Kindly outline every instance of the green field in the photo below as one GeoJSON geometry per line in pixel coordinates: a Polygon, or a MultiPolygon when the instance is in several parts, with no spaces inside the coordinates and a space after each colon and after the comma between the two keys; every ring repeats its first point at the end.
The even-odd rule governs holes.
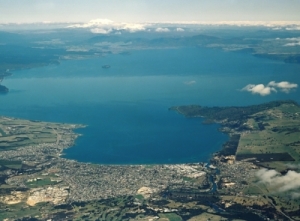
{"type": "Polygon", "coordinates": [[[173,221],[182,221],[182,218],[176,214],[174,213],[166,213],[162,214],[163,213],[159,214],[160,219],[158,220],[164,221],[162,220],[173,221]]]}
{"type": "Polygon", "coordinates": [[[236,155],[239,157],[246,154],[255,156],[255,154],[265,154],[266,157],[270,156],[270,159],[266,159],[266,162],[261,163],[278,168],[285,169],[281,167],[287,162],[279,162],[275,159],[273,160],[271,154],[278,153],[289,155],[293,160],[286,159],[281,161],[300,162],[300,107],[292,104],[284,104],[279,107],[273,108],[257,113],[251,116],[246,123],[247,126],[253,130],[249,133],[243,133],[240,139],[236,155]]]}
{"type": "Polygon", "coordinates": [[[70,139],[68,135],[65,135],[65,132],[70,133],[70,130],[75,128],[77,126],[73,125],[63,124],[35,121],[16,119],[12,118],[0,117],[0,151],[3,150],[18,149],[16,148],[27,146],[46,143],[58,143],[60,139],[66,140],[70,139]]]}
{"type": "Polygon", "coordinates": [[[20,169],[22,167],[22,163],[21,161],[17,161],[5,160],[0,159],[0,166],[4,166],[8,168],[15,169],[20,169]]]}
{"type": "Polygon", "coordinates": [[[56,181],[51,181],[51,179],[49,178],[42,178],[44,179],[39,179],[32,181],[26,183],[26,186],[30,188],[36,188],[49,185],[53,185],[59,183],[56,181]]]}

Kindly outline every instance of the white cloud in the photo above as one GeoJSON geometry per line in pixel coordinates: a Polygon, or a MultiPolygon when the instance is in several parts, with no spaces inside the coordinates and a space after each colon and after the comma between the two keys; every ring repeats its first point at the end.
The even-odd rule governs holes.
{"type": "Polygon", "coordinates": [[[89,23],[84,24],[85,27],[100,26],[109,25],[113,24],[113,21],[108,19],[95,19],[88,22],[89,23]]]}
{"type": "Polygon", "coordinates": [[[191,26],[192,28],[196,25],[230,26],[263,26],[272,28],[276,29],[285,28],[288,30],[300,30],[300,21],[292,21],[288,22],[284,21],[269,22],[263,21],[217,21],[208,21],[204,22],[194,21],[189,22],[183,21],[169,22],[147,23],[135,23],[119,22],[115,22],[111,20],[104,18],[106,19],[97,19],[91,20],[86,23],[73,24],[68,26],[70,28],[90,28],[93,32],[98,33],[96,28],[106,30],[106,32],[102,31],[100,32],[107,33],[112,33],[109,30],[119,31],[122,30],[130,32],[145,31],[147,27],[151,27],[153,31],[153,28],[157,32],[170,32],[170,28],[175,31],[179,32],[183,31],[187,31],[188,29],[184,29],[177,26],[182,26],[183,24],[187,27],[191,26]],[[168,26],[169,28],[164,28],[168,26]]]}
{"type": "Polygon", "coordinates": [[[81,24],[77,24],[68,26],[70,28],[90,28],[91,32],[95,33],[108,34],[115,30],[115,31],[119,31],[123,30],[131,32],[142,31],[144,31],[147,24],[137,23],[120,23],[112,21],[108,19],[95,19],[85,23],[81,24]]]}
{"type": "Polygon", "coordinates": [[[298,30],[296,31],[300,30],[300,26],[293,26],[295,27],[290,27],[286,28],[286,30],[293,31],[294,30],[298,30]]]}
{"type": "Polygon", "coordinates": [[[44,41],[40,41],[34,42],[37,44],[52,45],[61,45],[65,43],[59,39],[51,39],[53,40],[44,41]]]}
{"type": "Polygon", "coordinates": [[[108,34],[112,32],[112,29],[108,29],[98,28],[93,28],[89,30],[93,33],[102,34],[108,34]]]}
{"type": "Polygon", "coordinates": [[[274,81],[270,81],[272,82],[269,82],[268,86],[270,86],[274,88],[277,88],[283,92],[287,93],[291,92],[289,91],[298,87],[298,85],[297,84],[288,82],[286,81],[284,81],[277,83],[274,81]]]}
{"type": "Polygon", "coordinates": [[[95,20],[90,20],[89,22],[81,24],[77,24],[68,26],[70,28],[81,28],[98,27],[108,26],[110,27],[113,23],[114,22],[108,19],[93,19],[95,20]]]}
{"type": "Polygon", "coordinates": [[[260,182],[267,183],[271,183],[273,178],[277,176],[278,175],[280,174],[275,170],[260,169],[260,170],[256,172],[256,176],[260,179],[260,182]]]}
{"type": "Polygon", "coordinates": [[[270,81],[266,86],[263,84],[256,84],[258,85],[253,84],[249,84],[243,88],[242,87],[242,91],[247,91],[252,93],[253,94],[258,94],[262,96],[270,95],[273,92],[277,92],[278,90],[282,92],[288,93],[292,90],[297,88],[298,86],[297,84],[284,81],[277,83],[274,81],[270,81]]]}
{"type": "Polygon", "coordinates": [[[183,32],[186,31],[182,28],[176,28],[176,31],[179,32],[183,32]]]}
{"type": "Polygon", "coordinates": [[[272,90],[275,91],[276,91],[275,89],[267,86],[265,86],[262,84],[255,85],[253,84],[249,84],[243,88],[242,91],[248,91],[254,94],[258,94],[262,96],[265,96],[271,94],[272,90]]]}
{"type": "Polygon", "coordinates": [[[197,83],[195,82],[197,81],[194,80],[190,81],[184,82],[185,85],[192,85],[197,83]]]}
{"type": "Polygon", "coordinates": [[[72,47],[67,47],[67,50],[66,51],[81,52],[86,52],[90,50],[84,47],[76,46],[70,46],[72,47]]]}
{"type": "Polygon", "coordinates": [[[123,23],[124,27],[120,29],[124,29],[130,32],[143,31],[145,30],[145,26],[147,26],[145,24],[133,23],[123,23]]]}
{"type": "MultiPolygon", "coordinates": [[[[300,173],[291,170],[289,171],[284,175],[282,175],[275,170],[261,169],[255,175],[259,178],[260,182],[265,184],[272,188],[276,188],[276,192],[281,192],[294,191],[300,188],[300,173]]],[[[292,192],[292,197],[300,197],[300,193],[296,192],[292,192]]]]}
{"type": "Polygon", "coordinates": [[[289,43],[288,43],[283,46],[300,46],[300,40],[299,42],[289,43]]]}
{"type": "Polygon", "coordinates": [[[159,27],[160,28],[156,28],[155,31],[158,32],[167,32],[171,31],[167,28],[163,28],[159,27]]]}
{"type": "Polygon", "coordinates": [[[300,41],[300,37],[294,38],[296,37],[292,38],[287,38],[284,40],[293,41],[300,41]]]}
{"type": "Polygon", "coordinates": [[[285,46],[300,46],[300,38],[299,37],[295,38],[296,37],[292,38],[287,38],[284,40],[289,41],[293,41],[284,45],[285,46]]]}

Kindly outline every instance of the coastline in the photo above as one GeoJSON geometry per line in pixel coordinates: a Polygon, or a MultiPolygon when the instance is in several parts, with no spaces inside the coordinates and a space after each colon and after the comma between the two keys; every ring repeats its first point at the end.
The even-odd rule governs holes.
{"type": "MultiPolygon", "coordinates": [[[[178,106],[169,108],[169,110],[174,110],[186,117],[200,117],[206,120],[202,123],[216,123],[220,125],[219,131],[228,135],[230,139],[222,145],[222,149],[214,154],[213,158],[217,157],[222,158],[228,158],[231,160],[246,160],[248,159],[252,162],[267,161],[275,161],[281,159],[280,161],[294,161],[292,155],[287,152],[282,152],[280,156],[285,156],[280,158],[275,151],[274,153],[266,151],[260,150],[261,152],[255,152],[251,153],[248,149],[244,154],[243,150],[244,140],[246,136],[251,136],[251,134],[261,133],[266,130],[277,133],[278,129],[272,127],[266,128],[270,126],[269,122],[272,117],[272,111],[280,110],[285,108],[292,111],[298,110],[300,105],[294,101],[290,100],[283,100],[281,101],[274,101],[266,103],[241,107],[203,107],[198,105],[178,106]],[[238,148],[242,149],[238,152],[238,148]],[[271,158],[268,160],[264,158],[271,158]],[[256,117],[257,114],[260,117],[256,117]],[[239,142],[242,141],[242,144],[239,142]]],[[[287,113],[285,117],[288,121],[292,116],[294,120],[298,116],[296,111],[295,116],[293,116],[293,111],[290,117],[287,113]]],[[[296,130],[293,126],[298,126],[292,124],[290,130],[296,130]]],[[[285,112],[281,113],[285,115],[285,112]]],[[[274,139],[273,137],[268,139],[274,139]]],[[[282,150],[278,147],[281,152],[282,150]]],[[[274,126],[278,124],[275,123],[274,126]]]]}
{"type": "MultiPolygon", "coordinates": [[[[254,201],[260,205],[255,207],[260,214],[270,214],[283,215],[280,210],[265,211],[266,206],[271,209],[275,207],[268,204],[269,196],[263,197],[254,193],[255,199],[250,197],[247,188],[250,188],[258,168],[254,163],[243,161],[237,161],[221,151],[212,155],[210,166],[200,163],[138,165],[105,165],[79,162],[60,157],[64,149],[72,147],[80,134],[74,133],[75,129],[85,127],[85,125],[65,124],[23,120],[15,118],[0,117],[1,136],[0,141],[12,131],[33,129],[31,134],[37,135],[37,127],[43,134],[48,133],[47,141],[51,138],[52,142],[35,144],[10,150],[0,151],[0,163],[4,171],[15,171],[9,175],[0,175],[5,184],[0,183],[0,187],[6,185],[5,191],[0,197],[0,201],[6,205],[22,204],[32,208],[39,207],[40,203],[48,203],[48,209],[71,204],[90,205],[101,200],[106,203],[113,199],[119,199],[124,197],[131,202],[137,202],[139,206],[148,206],[149,214],[167,211],[185,215],[185,210],[177,206],[172,210],[164,210],[171,205],[156,204],[157,199],[163,202],[181,203],[182,204],[197,201],[202,209],[198,211],[202,214],[203,208],[211,214],[217,214],[221,216],[225,214],[231,213],[233,217],[248,216],[260,217],[250,211],[254,201]],[[18,196],[13,195],[18,191],[18,196]],[[234,206],[239,206],[238,211],[234,206]]],[[[242,132],[237,130],[237,124],[227,120],[216,122],[222,125],[219,131],[234,135],[242,132]]],[[[278,105],[292,105],[292,102],[279,102],[278,105]]],[[[28,138],[35,138],[28,133],[28,138]]],[[[45,139],[44,135],[39,139],[45,139]]]]}
{"type": "Polygon", "coordinates": [[[89,163],[85,163],[63,158],[63,150],[71,147],[76,143],[76,139],[82,135],[74,133],[74,129],[86,127],[83,125],[50,123],[35,121],[22,120],[15,118],[0,117],[0,127],[8,122],[12,123],[10,128],[24,127],[27,123],[37,130],[35,125],[39,125],[43,129],[51,130],[51,135],[55,136],[55,142],[49,143],[42,143],[0,151],[0,159],[19,162],[20,173],[26,174],[31,171],[28,176],[20,175],[12,176],[6,179],[6,184],[21,188],[26,187],[26,182],[35,174],[51,174],[53,170],[60,177],[60,181],[57,185],[63,188],[71,188],[68,197],[67,201],[83,201],[100,199],[124,195],[134,195],[138,189],[143,186],[147,186],[157,193],[164,190],[168,186],[183,184],[182,176],[187,176],[198,177],[206,174],[197,170],[206,171],[204,163],[165,164],[137,165],[108,165],[89,163]],[[117,183],[110,181],[104,186],[92,186],[98,190],[96,195],[93,191],[87,192],[84,196],[80,196],[81,189],[90,186],[90,179],[97,183],[104,179],[114,180],[114,177],[119,177],[125,174],[130,174],[125,183],[130,183],[138,177],[141,178],[139,182],[135,181],[135,184],[125,189],[122,188],[123,183],[117,183]],[[97,176],[102,173],[106,174],[106,178],[97,176]],[[155,169],[159,173],[152,173],[155,169]],[[165,185],[158,185],[161,181],[165,185]],[[118,190],[121,192],[116,191],[114,194],[112,190],[118,190]],[[106,171],[110,171],[108,175],[106,171]],[[82,177],[81,181],[78,177],[82,177]],[[11,122],[16,121],[16,123],[11,122]]]}

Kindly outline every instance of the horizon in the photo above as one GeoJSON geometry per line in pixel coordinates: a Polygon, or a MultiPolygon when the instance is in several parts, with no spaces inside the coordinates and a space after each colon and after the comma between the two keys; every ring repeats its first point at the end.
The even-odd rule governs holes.
{"type": "Polygon", "coordinates": [[[0,23],[0,30],[5,31],[31,30],[48,29],[90,29],[90,32],[97,34],[110,34],[114,31],[126,31],[131,33],[138,32],[149,32],[153,31],[158,32],[165,33],[173,31],[178,32],[183,32],[194,31],[197,29],[206,28],[223,27],[221,28],[232,27],[238,28],[245,27],[262,27],[271,29],[276,30],[284,30],[291,31],[300,30],[300,21],[172,21],[150,22],[116,22],[106,18],[105,19],[97,18],[98,19],[93,19],[87,22],[51,22],[49,21],[33,22],[5,23],[0,23]]]}
{"type": "Polygon", "coordinates": [[[262,24],[269,25],[267,24],[274,25],[287,25],[300,24],[300,20],[272,20],[268,21],[260,20],[252,20],[254,21],[246,20],[220,20],[216,21],[210,20],[212,21],[206,20],[208,21],[201,20],[185,21],[187,20],[177,21],[154,21],[136,22],[120,21],[122,22],[112,20],[108,18],[95,18],[88,21],[49,21],[21,22],[0,22],[0,25],[19,24],[46,24],[44,25],[51,24],[84,24],[89,23],[96,20],[108,20],[114,23],[127,24],[125,23],[138,24],[154,24],[152,25],[159,24],[168,24],[173,25],[171,24],[177,25],[175,24],[192,25],[238,25],[242,24],[247,25],[264,25],[262,24]]]}
{"type": "Polygon", "coordinates": [[[245,21],[254,22],[261,21],[265,22],[280,21],[300,21],[300,15],[297,10],[300,8],[300,2],[291,0],[267,0],[263,1],[255,0],[251,1],[219,0],[203,1],[191,0],[187,1],[177,0],[166,0],[162,2],[157,0],[149,1],[144,0],[134,1],[123,1],[113,0],[108,2],[104,1],[86,0],[84,3],[78,0],[66,0],[62,2],[58,0],[52,0],[45,2],[34,0],[17,0],[13,1],[5,0],[0,1],[0,24],[17,23],[76,23],[85,23],[96,18],[109,18],[115,22],[142,23],[164,23],[183,22],[187,23],[192,22],[210,22],[233,21],[245,21]]]}

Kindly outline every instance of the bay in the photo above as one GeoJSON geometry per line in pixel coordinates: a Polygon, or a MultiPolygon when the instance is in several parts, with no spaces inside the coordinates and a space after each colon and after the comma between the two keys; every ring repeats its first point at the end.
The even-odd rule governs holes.
{"type": "Polygon", "coordinates": [[[89,162],[105,164],[141,164],[164,163],[181,163],[207,161],[212,153],[220,149],[223,142],[228,139],[227,135],[220,133],[216,124],[203,125],[201,118],[187,118],[167,109],[175,105],[196,104],[208,106],[250,105],[274,100],[291,99],[299,101],[299,91],[293,91],[287,94],[280,92],[265,96],[254,95],[240,90],[248,84],[266,84],[271,81],[288,81],[300,84],[300,66],[255,57],[249,54],[228,52],[213,49],[201,48],[182,48],[180,49],[148,50],[133,51],[128,55],[111,54],[105,57],[82,60],[74,60],[62,61],[60,65],[53,65],[25,70],[14,71],[14,75],[6,79],[3,84],[11,90],[8,94],[0,96],[1,103],[0,114],[8,116],[47,121],[86,124],[86,128],[77,131],[84,135],[79,137],[75,146],[66,150],[64,157],[84,162],[89,162]],[[109,70],[101,67],[106,64],[110,65],[109,70]]]}

